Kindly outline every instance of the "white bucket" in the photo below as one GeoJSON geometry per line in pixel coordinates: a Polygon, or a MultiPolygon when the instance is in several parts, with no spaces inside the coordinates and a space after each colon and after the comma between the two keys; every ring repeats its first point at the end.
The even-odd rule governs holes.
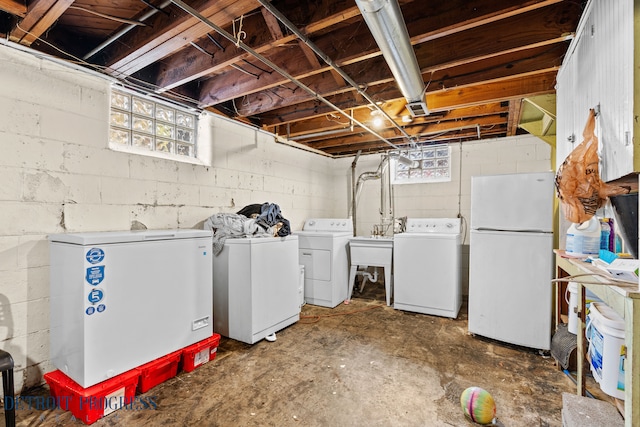
{"type": "MultiPolygon", "coordinates": [[[[576,311],[578,298],[577,295],[577,282],[569,282],[566,288],[565,295],[565,300],[568,305],[568,331],[573,334],[577,334],[578,326],[578,317],[576,311]]],[[[591,302],[603,302],[597,296],[587,289],[585,293],[585,303],[586,311],[585,315],[588,315],[591,302]]]]}
{"type": "Polygon", "coordinates": [[[622,401],[625,397],[624,388],[624,357],[623,352],[624,348],[625,326],[624,320],[612,309],[603,303],[593,302],[591,306],[589,323],[587,327],[586,335],[589,342],[589,351],[591,371],[595,379],[599,384],[603,392],[622,401]]]}

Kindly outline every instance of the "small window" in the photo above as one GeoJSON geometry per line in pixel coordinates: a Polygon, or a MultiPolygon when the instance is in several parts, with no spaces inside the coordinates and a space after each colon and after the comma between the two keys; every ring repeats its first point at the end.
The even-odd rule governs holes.
{"type": "Polygon", "coordinates": [[[395,151],[390,152],[391,184],[397,184],[426,183],[451,181],[451,151],[449,145],[433,145],[415,149],[395,151]],[[401,157],[411,160],[411,162],[401,162],[397,160],[401,157]]]}
{"type": "Polygon", "coordinates": [[[115,148],[132,148],[137,152],[145,152],[164,153],[192,158],[196,158],[196,140],[197,116],[187,110],[159,102],[141,95],[112,88],[110,107],[109,144],[115,148]]]}

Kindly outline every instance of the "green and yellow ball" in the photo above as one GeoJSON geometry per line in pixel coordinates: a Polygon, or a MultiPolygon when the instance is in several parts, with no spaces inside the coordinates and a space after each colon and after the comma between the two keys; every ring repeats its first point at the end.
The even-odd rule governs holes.
{"type": "Polygon", "coordinates": [[[460,399],[461,406],[467,418],[478,424],[491,424],[495,418],[496,412],[496,406],[493,397],[485,390],[479,387],[469,387],[462,392],[460,399]]]}

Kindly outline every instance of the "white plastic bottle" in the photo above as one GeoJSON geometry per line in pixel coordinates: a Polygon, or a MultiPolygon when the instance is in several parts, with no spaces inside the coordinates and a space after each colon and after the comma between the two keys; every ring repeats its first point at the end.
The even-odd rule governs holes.
{"type": "Polygon", "coordinates": [[[572,224],[567,231],[566,240],[566,252],[571,255],[576,256],[582,256],[586,257],[592,255],[598,255],[600,247],[601,231],[600,223],[597,218],[594,217],[580,224],[572,224]]]}

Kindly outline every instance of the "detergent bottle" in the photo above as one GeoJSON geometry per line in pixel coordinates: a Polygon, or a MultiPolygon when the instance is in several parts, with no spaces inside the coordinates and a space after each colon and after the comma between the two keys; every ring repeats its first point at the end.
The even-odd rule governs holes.
{"type": "Polygon", "coordinates": [[[611,228],[608,219],[604,218],[601,218],[600,221],[601,228],[600,249],[607,250],[611,250],[610,245],[610,240],[611,228]]]}
{"type": "Polygon", "coordinates": [[[573,223],[567,231],[566,240],[566,251],[569,255],[586,257],[599,254],[601,235],[601,229],[600,222],[597,218],[593,217],[589,220],[579,224],[573,223]]]}

